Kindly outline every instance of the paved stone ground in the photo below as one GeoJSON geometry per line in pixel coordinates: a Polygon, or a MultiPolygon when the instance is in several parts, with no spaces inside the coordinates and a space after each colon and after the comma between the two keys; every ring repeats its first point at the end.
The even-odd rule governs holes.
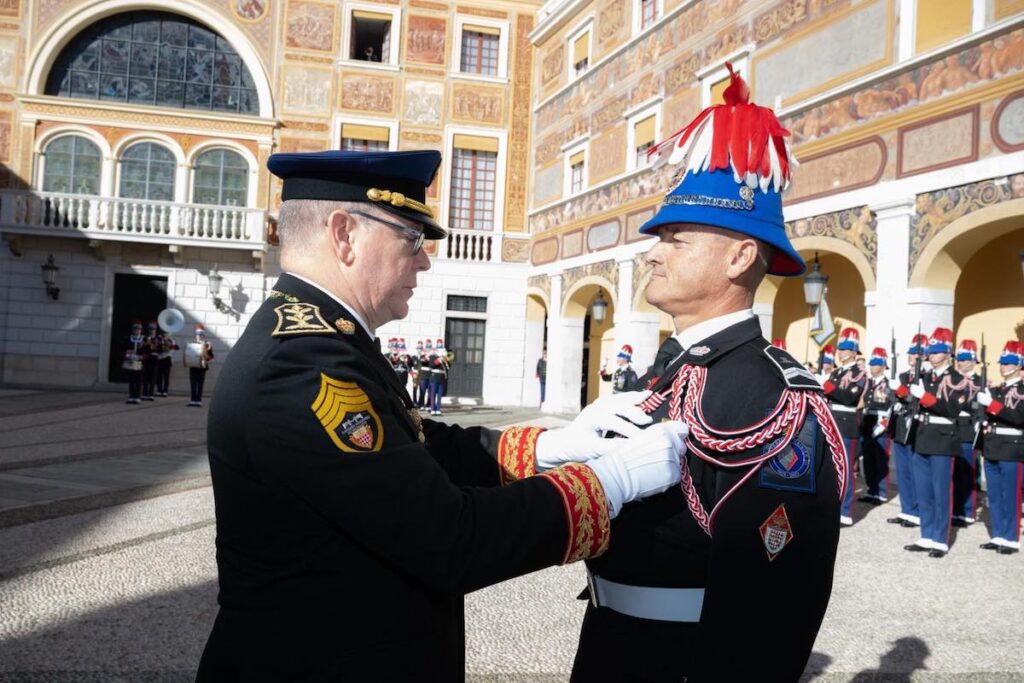
{"type": "MultiPolygon", "coordinates": [[[[27,682],[190,681],[216,610],[213,508],[203,445],[206,411],[186,408],[180,396],[140,406],[125,406],[119,395],[84,392],[48,393],[0,388],[0,682],[27,682]]],[[[1005,683],[1024,680],[1024,555],[999,556],[976,547],[987,537],[982,523],[960,532],[947,559],[934,560],[901,550],[915,533],[883,523],[896,509],[892,502],[858,517],[855,527],[843,531],[832,602],[803,680],[823,683],[889,681],[1005,683]]],[[[467,680],[483,683],[567,681],[584,604],[574,599],[584,584],[580,565],[550,569],[474,593],[467,598],[467,680]]],[[[531,419],[554,425],[561,421],[528,411],[480,408],[451,411],[444,419],[465,424],[501,425],[531,419]]],[[[764,597],[785,611],[784,586],[764,586],[764,597]]]]}

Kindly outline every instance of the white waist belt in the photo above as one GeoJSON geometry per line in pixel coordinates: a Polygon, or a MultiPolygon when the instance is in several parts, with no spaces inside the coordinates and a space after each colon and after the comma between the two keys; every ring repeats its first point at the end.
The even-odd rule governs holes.
{"type": "Polygon", "coordinates": [[[886,417],[889,415],[889,411],[883,410],[879,410],[869,409],[864,412],[865,415],[880,416],[886,417]]]}
{"type": "Polygon", "coordinates": [[[951,419],[943,417],[923,414],[918,414],[916,420],[923,422],[937,424],[943,424],[950,425],[955,423],[955,421],[951,419]]]}
{"type": "Polygon", "coordinates": [[[1019,436],[1024,435],[1024,429],[1017,428],[1003,427],[994,427],[990,432],[991,434],[1013,436],[1019,436]]]}
{"type": "Polygon", "coordinates": [[[855,413],[857,408],[848,406],[836,403],[830,402],[830,407],[833,411],[855,413]]]}
{"type": "Polygon", "coordinates": [[[675,622],[699,622],[701,613],[705,590],[701,588],[669,588],[637,586],[617,583],[588,572],[588,582],[592,603],[596,607],[607,607],[619,613],[638,618],[675,622]]]}

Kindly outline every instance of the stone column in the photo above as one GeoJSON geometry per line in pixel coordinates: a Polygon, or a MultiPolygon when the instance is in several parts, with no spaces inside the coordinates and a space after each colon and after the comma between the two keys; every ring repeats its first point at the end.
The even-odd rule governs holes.
{"type": "MultiPolygon", "coordinates": [[[[537,363],[541,356],[543,350],[545,322],[543,319],[530,319],[529,310],[530,303],[527,302],[528,312],[525,327],[525,357],[523,379],[522,405],[530,407],[540,405],[540,385],[536,375],[537,363]]],[[[547,377],[550,378],[550,363],[547,377]]]]}
{"type": "Polygon", "coordinates": [[[548,353],[547,396],[541,410],[551,413],[569,413],[578,412],[580,408],[581,373],[583,352],[583,318],[562,318],[562,275],[558,274],[551,277],[550,297],[551,309],[548,314],[548,353]]]}
{"type": "Polygon", "coordinates": [[[915,198],[912,196],[874,205],[868,207],[876,214],[878,242],[877,246],[876,289],[865,291],[866,325],[866,339],[862,341],[862,350],[867,356],[873,348],[880,346],[889,350],[891,336],[895,334],[897,351],[900,355],[896,366],[901,370],[906,369],[903,354],[917,328],[918,313],[908,310],[910,223],[915,211],[915,198]]]}

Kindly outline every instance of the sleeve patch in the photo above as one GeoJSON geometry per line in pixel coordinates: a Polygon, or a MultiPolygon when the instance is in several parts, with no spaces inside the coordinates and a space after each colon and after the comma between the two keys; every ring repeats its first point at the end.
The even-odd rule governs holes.
{"type": "Polygon", "coordinates": [[[536,444],[540,434],[544,432],[545,428],[516,426],[503,431],[499,439],[498,450],[498,461],[502,486],[510,483],[536,474],[536,444]]]}
{"type": "MultiPolygon", "coordinates": [[[[818,429],[817,419],[809,414],[806,418],[801,430],[788,447],[762,465],[759,477],[759,485],[763,488],[812,494],[816,492],[817,456],[816,452],[818,429]]],[[[766,453],[779,446],[778,441],[764,445],[762,452],[766,453]]]]}
{"type": "Polygon", "coordinates": [[[568,528],[567,546],[561,564],[597,557],[606,551],[610,542],[610,521],[607,501],[603,487],[591,468],[584,464],[571,463],[543,473],[539,476],[547,479],[558,491],[563,500],[568,528]]]}
{"type": "Polygon", "coordinates": [[[381,420],[372,405],[368,396],[356,383],[337,380],[321,373],[321,386],[318,395],[310,407],[337,448],[345,453],[371,453],[381,450],[384,435],[381,420]]]}
{"type": "Polygon", "coordinates": [[[814,376],[801,364],[785,351],[769,344],[763,351],[768,358],[777,369],[785,382],[788,388],[795,389],[822,391],[822,386],[814,376]]]}
{"type": "Polygon", "coordinates": [[[304,303],[287,303],[277,306],[274,310],[277,317],[277,324],[271,335],[276,337],[281,336],[308,334],[336,334],[335,328],[323,318],[318,306],[304,303]]]}

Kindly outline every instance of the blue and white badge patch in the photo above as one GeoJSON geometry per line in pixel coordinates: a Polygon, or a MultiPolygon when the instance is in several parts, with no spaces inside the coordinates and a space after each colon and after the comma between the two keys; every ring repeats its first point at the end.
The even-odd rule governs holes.
{"type": "MultiPolygon", "coordinates": [[[[759,485],[764,488],[805,493],[816,493],[816,471],[818,423],[814,415],[808,415],[800,432],[786,448],[762,465],[759,477],[759,485]]],[[[778,447],[782,438],[764,446],[761,453],[766,453],[778,447]]]]}

